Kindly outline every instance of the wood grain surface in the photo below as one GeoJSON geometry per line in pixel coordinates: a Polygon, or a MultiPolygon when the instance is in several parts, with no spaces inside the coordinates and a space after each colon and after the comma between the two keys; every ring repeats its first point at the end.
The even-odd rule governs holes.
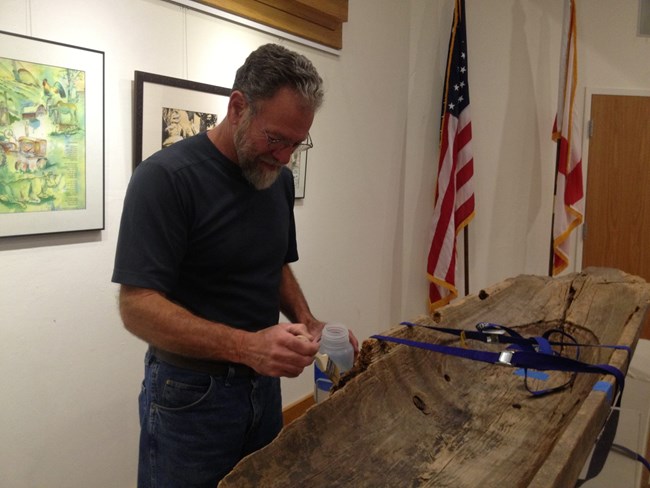
{"type": "MultiPolygon", "coordinates": [[[[242,460],[218,487],[419,487],[490,488],[542,487],[565,488],[573,486],[607,416],[611,401],[603,391],[592,389],[597,380],[614,383],[613,377],[578,373],[572,387],[544,397],[533,397],[524,387],[524,379],[513,369],[370,339],[366,341],[355,366],[328,400],[313,407],[285,428],[272,444],[242,460]]],[[[507,280],[443,308],[433,316],[416,318],[417,323],[473,330],[478,322],[493,322],[511,327],[524,336],[540,335],[550,328],[563,327],[581,343],[626,345],[635,348],[650,296],[650,285],[639,278],[608,268],[590,268],[583,272],[562,277],[521,276],[507,280]]],[[[458,338],[421,327],[392,326],[384,335],[458,346],[458,338]]],[[[626,351],[597,348],[580,348],[580,361],[596,364],[608,363],[626,371],[629,363],[626,351]]],[[[471,348],[499,351],[506,345],[468,342],[471,348]]]]}

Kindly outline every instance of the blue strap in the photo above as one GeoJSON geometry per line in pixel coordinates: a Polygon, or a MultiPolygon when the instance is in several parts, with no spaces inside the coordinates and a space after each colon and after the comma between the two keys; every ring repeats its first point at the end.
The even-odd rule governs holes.
{"type": "MultiPolygon", "coordinates": [[[[511,328],[497,324],[486,322],[481,322],[476,325],[478,331],[439,327],[404,321],[399,324],[409,327],[416,327],[425,328],[458,336],[463,335],[469,339],[478,340],[482,342],[490,343],[495,342],[509,344],[516,344],[529,349],[533,350],[538,338],[526,338],[521,335],[511,328]],[[502,329],[506,334],[499,335],[494,332],[502,329]]],[[[554,332],[563,332],[558,329],[552,329],[544,333],[544,337],[551,346],[558,346],[604,348],[618,350],[623,350],[628,353],[628,357],[632,357],[632,350],[629,346],[621,345],[612,345],[590,344],[550,341],[548,341],[548,336],[554,332]]]]}
{"type": "Polygon", "coordinates": [[[370,336],[379,340],[396,343],[408,346],[488,363],[534,369],[542,371],[547,370],[605,374],[614,375],[619,391],[623,391],[625,378],[624,374],[617,368],[606,364],[594,365],[564,357],[533,352],[526,350],[516,350],[510,349],[500,353],[487,351],[483,351],[416,341],[395,337],[379,335],[370,336]]]}
{"type": "Polygon", "coordinates": [[[650,462],[645,458],[638,453],[618,444],[613,444],[612,448],[617,451],[618,451],[635,460],[643,464],[646,470],[650,471],[650,462]]]}
{"type": "Polygon", "coordinates": [[[496,324],[484,322],[477,324],[477,331],[447,328],[425,325],[416,324],[411,322],[402,322],[400,325],[411,327],[421,327],[458,336],[462,335],[468,339],[477,340],[487,343],[499,342],[497,343],[516,344],[524,348],[533,349],[533,344],[529,338],[525,338],[514,330],[510,328],[496,324]]]}
{"type": "Polygon", "coordinates": [[[451,346],[421,342],[394,337],[379,335],[374,335],[370,337],[379,340],[396,343],[440,353],[452,355],[465,358],[493,364],[499,363],[500,353],[468,349],[451,346]]]}
{"type": "Polygon", "coordinates": [[[550,343],[546,338],[542,337],[533,337],[534,342],[535,341],[537,345],[537,349],[540,353],[545,354],[552,355],[553,351],[550,343]]]}

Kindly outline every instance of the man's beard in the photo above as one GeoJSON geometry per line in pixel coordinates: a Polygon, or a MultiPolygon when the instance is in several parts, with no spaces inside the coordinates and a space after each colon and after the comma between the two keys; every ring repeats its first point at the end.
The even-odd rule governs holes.
{"type": "Polygon", "coordinates": [[[262,158],[256,153],[254,146],[247,138],[246,134],[250,125],[251,118],[249,114],[237,128],[234,134],[234,143],[239,165],[245,178],[258,190],[262,190],[271,186],[279,176],[282,166],[279,162],[270,156],[262,158]],[[276,167],[271,169],[261,163],[263,161],[276,167]]]}

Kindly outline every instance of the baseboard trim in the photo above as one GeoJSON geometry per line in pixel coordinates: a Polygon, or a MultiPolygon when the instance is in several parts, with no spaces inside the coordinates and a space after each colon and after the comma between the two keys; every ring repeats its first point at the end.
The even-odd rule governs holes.
{"type": "Polygon", "coordinates": [[[316,404],[312,394],[310,394],[301,399],[294,402],[283,409],[283,421],[285,427],[304,414],[305,411],[313,405],[316,404]]]}

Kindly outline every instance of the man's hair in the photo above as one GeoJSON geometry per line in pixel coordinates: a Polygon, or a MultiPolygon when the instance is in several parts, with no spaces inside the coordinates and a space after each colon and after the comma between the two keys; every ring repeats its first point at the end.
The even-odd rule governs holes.
{"type": "Polygon", "coordinates": [[[304,56],[276,44],[266,44],[253,51],[247,58],[245,62],[237,71],[232,89],[241,91],[245,96],[253,111],[256,112],[256,102],[272,98],[279,89],[286,87],[294,90],[302,96],[307,104],[315,111],[321,106],[324,97],[323,82],[317,71],[309,59],[304,56]]]}

